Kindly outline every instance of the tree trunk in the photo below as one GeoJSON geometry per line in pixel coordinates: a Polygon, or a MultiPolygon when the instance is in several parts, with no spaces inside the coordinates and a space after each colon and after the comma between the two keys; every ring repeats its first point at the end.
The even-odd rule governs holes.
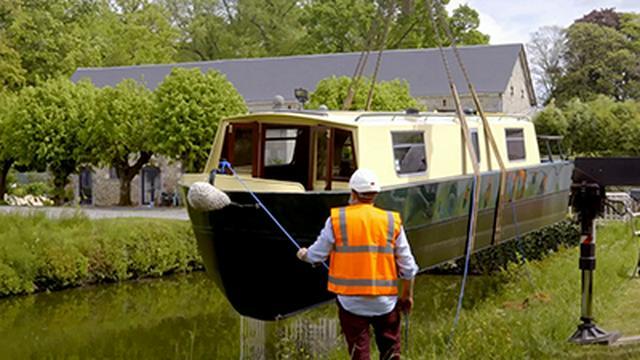
{"type": "Polygon", "coordinates": [[[5,160],[1,162],[0,163],[0,201],[4,201],[4,196],[6,192],[7,188],[7,181],[8,173],[14,161],[12,160],[5,160]]]}
{"type": "Polygon", "coordinates": [[[129,165],[128,156],[122,159],[118,159],[112,163],[117,173],[120,180],[119,206],[132,206],[133,204],[131,200],[131,183],[133,179],[150,160],[152,156],[152,152],[141,152],[135,164],[131,166],[129,165]]]}
{"type": "Polygon", "coordinates": [[[64,204],[66,199],[65,198],[65,188],[68,183],[68,179],[69,173],[62,173],[64,172],[59,173],[53,172],[54,193],[52,199],[56,206],[60,206],[64,204]]]}
{"type": "Polygon", "coordinates": [[[131,182],[133,178],[132,176],[120,176],[120,189],[118,206],[132,206],[131,195],[131,182]]]}

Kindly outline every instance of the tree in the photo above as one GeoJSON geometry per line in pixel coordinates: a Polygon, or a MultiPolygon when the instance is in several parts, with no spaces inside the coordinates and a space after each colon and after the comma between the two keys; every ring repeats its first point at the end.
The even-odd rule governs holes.
{"type": "Polygon", "coordinates": [[[65,188],[68,183],[69,175],[77,171],[79,165],[90,160],[85,152],[86,146],[79,141],[81,129],[94,120],[95,98],[95,88],[91,83],[82,82],[76,85],[64,78],[50,80],[36,87],[26,87],[19,93],[16,105],[10,115],[12,127],[8,130],[15,139],[14,153],[21,163],[35,167],[46,165],[52,174],[55,191],[53,198],[56,204],[61,204],[66,200],[65,193],[65,188]]]}
{"type": "MultiPolygon", "coordinates": [[[[393,81],[383,82],[375,84],[372,106],[372,110],[385,111],[403,111],[409,108],[421,108],[417,100],[410,95],[409,86],[406,81],[394,80],[393,81]]],[[[316,86],[316,90],[311,94],[308,108],[317,108],[322,105],[324,105],[333,110],[340,110],[347,94],[348,87],[351,79],[345,76],[341,77],[333,76],[322,80],[316,86]]],[[[370,85],[370,79],[363,78],[356,93],[350,110],[360,110],[364,109],[368,92],[370,85]]]]}
{"type": "Polygon", "coordinates": [[[450,20],[449,19],[452,34],[458,44],[468,45],[483,44],[489,44],[489,35],[483,34],[478,30],[480,23],[478,12],[467,5],[463,4],[456,8],[452,13],[450,20]]]}
{"type": "Polygon", "coordinates": [[[119,206],[131,206],[131,181],[149,161],[155,149],[155,143],[159,138],[153,119],[153,101],[152,94],[146,87],[131,80],[125,80],[114,88],[108,87],[100,90],[96,98],[96,114],[94,120],[83,127],[80,135],[81,142],[87,146],[86,151],[90,159],[95,159],[96,164],[115,168],[120,183],[119,206]]]}
{"type": "Polygon", "coordinates": [[[538,97],[539,103],[543,104],[547,102],[551,94],[555,92],[558,83],[564,72],[564,61],[563,56],[566,50],[566,42],[565,31],[561,27],[555,26],[543,26],[531,35],[531,39],[527,46],[528,53],[530,60],[532,74],[535,80],[536,88],[536,93],[538,97]]]}
{"type": "MultiPolygon", "coordinates": [[[[313,53],[361,51],[367,42],[373,19],[377,16],[377,9],[383,1],[351,0],[311,0],[304,6],[302,20],[307,32],[305,43],[313,53]]],[[[419,0],[417,1],[402,1],[399,11],[395,12],[392,18],[388,39],[386,45],[387,49],[433,47],[437,45],[433,28],[429,16],[429,0],[419,0]]],[[[467,5],[461,5],[449,15],[444,11],[444,15],[451,28],[451,32],[458,44],[463,45],[486,44],[489,40],[488,36],[478,31],[479,21],[479,14],[467,5]]],[[[384,19],[379,18],[373,26],[373,35],[379,35],[382,31],[384,19]]],[[[449,41],[443,36],[445,30],[441,29],[443,45],[448,45],[449,41]]],[[[448,0],[440,2],[446,4],[448,0]]]]}
{"type": "Polygon", "coordinates": [[[160,3],[169,13],[171,21],[180,33],[177,48],[177,60],[182,61],[201,61],[234,57],[240,42],[237,36],[231,31],[229,24],[232,19],[226,19],[220,14],[226,12],[219,0],[161,0],[160,3]]]}
{"type": "Polygon", "coordinates": [[[102,40],[100,50],[102,57],[100,66],[113,66],[147,64],[170,63],[176,60],[176,43],[179,37],[179,31],[171,25],[169,13],[160,5],[150,1],[136,0],[119,0],[111,11],[102,11],[99,15],[101,19],[96,19],[99,31],[97,37],[102,40]]]}
{"type": "Polygon", "coordinates": [[[620,14],[616,12],[614,8],[605,8],[607,9],[594,10],[574,22],[577,23],[590,23],[598,25],[612,28],[618,30],[620,29],[620,14]]]}
{"type": "Polygon", "coordinates": [[[9,90],[13,91],[17,90],[23,86],[25,81],[25,72],[20,63],[20,56],[15,50],[7,46],[1,34],[0,35],[0,93],[4,90],[9,90]]]}
{"type": "Polygon", "coordinates": [[[159,86],[155,91],[155,118],[157,122],[157,129],[162,136],[158,143],[158,152],[169,157],[180,160],[185,171],[199,171],[203,169],[219,122],[222,118],[247,112],[246,104],[235,88],[224,76],[215,71],[210,71],[204,74],[198,69],[187,69],[175,68],[159,86]]]}
{"type": "Polygon", "coordinates": [[[612,97],[619,101],[640,98],[640,67],[636,64],[639,54],[635,53],[628,37],[612,28],[598,25],[591,23],[580,22],[572,25],[567,32],[567,48],[564,55],[564,60],[566,64],[566,74],[559,79],[556,89],[553,94],[559,103],[563,103],[574,97],[586,100],[595,99],[600,94],[612,97]]]}
{"type": "Polygon", "coordinates": [[[14,136],[9,130],[11,127],[10,123],[11,119],[10,114],[15,105],[15,96],[8,92],[4,92],[0,90],[0,202],[3,199],[7,189],[7,180],[8,174],[15,160],[13,145],[14,136]]]}
{"type": "Polygon", "coordinates": [[[307,31],[304,41],[307,47],[307,53],[329,53],[359,51],[365,47],[372,21],[376,14],[376,9],[374,1],[360,0],[332,0],[326,1],[312,0],[304,7],[301,21],[307,31]]]}
{"type": "Polygon", "coordinates": [[[35,84],[39,81],[64,75],[69,75],[76,69],[76,61],[71,54],[77,53],[76,49],[79,44],[70,31],[70,26],[76,19],[77,12],[75,8],[81,4],[80,0],[22,0],[7,10],[4,17],[5,27],[5,37],[7,44],[19,54],[21,65],[25,71],[27,84],[35,84]]]}
{"type": "Polygon", "coordinates": [[[533,121],[535,125],[536,133],[540,135],[556,135],[563,136],[567,135],[569,125],[565,116],[561,109],[556,106],[554,101],[553,101],[534,116],[533,121]]]}

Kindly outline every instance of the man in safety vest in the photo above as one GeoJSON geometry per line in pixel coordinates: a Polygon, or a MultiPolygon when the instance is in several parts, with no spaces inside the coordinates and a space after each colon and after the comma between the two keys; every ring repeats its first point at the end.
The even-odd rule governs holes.
{"type": "Polygon", "coordinates": [[[318,263],[330,258],[328,290],[337,294],[340,322],[352,359],[369,359],[370,340],[369,329],[373,325],[376,341],[381,359],[398,359],[400,355],[400,313],[411,311],[413,304],[413,279],[418,269],[412,254],[398,213],[379,209],[373,206],[373,202],[380,189],[378,179],[372,171],[365,169],[359,169],[352,175],[349,184],[352,191],[349,206],[331,209],[331,214],[315,243],[308,248],[301,248],[296,255],[302,260],[312,263],[318,263]],[[398,299],[398,279],[402,281],[402,293],[398,299]]]}

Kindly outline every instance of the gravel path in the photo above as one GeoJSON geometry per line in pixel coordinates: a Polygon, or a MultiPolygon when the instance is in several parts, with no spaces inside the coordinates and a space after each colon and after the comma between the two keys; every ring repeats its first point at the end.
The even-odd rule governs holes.
{"type": "Polygon", "coordinates": [[[0,213],[12,213],[27,214],[35,212],[43,212],[49,217],[54,218],[58,218],[62,216],[69,216],[76,212],[80,212],[92,219],[115,218],[129,218],[133,217],[142,218],[154,218],[167,219],[188,220],[188,215],[185,208],[116,208],[103,208],[81,207],[76,208],[68,207],[26,207],[0,206],[0,213]]]}

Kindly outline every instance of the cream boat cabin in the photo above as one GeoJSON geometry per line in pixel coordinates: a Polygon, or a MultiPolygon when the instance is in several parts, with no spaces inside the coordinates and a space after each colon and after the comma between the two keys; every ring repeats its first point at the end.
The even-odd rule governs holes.
{"type": "MultiPolygon", "coordinates": [[[[326,291],[327,272],[322,266],[313,268],[295,258],[296,249],[229,169],[219,169],[219,162],[224,159],[229,162],[240,178],[291,235],[300,246],[310,246],[316,238],[332,208],[346,205],[349,198],[348,179],[358,167],[370,168],[380,176],[382,191],[376,199],[376,206],[399,212],[416,260],[422,271],[464,255],[474,183],[469,156],[464,152],[460,125],[452,114],[402,114],[339,112],[287,112],[254,114],[227,119],[220,124],[205,172],[197,175],[186,175],[182,182],[186,189],[193,181],[207,181],[227,194],[232,204],[218,210],[197,209],[188,204],[188,211],[207,272],[237,311],[243,315],[265,320],[275,320],[332,299],[334,295],[326,291]]],[[[489,122],[506,168],[504,194],[500,194],[501,176],[495,156],[489,156],[481,121],[472,116],[468,117],[473,147],[479,155],[481,173],[477,211],[477,234],[473,250],[490,247],[566,218],[573,165],[565,160],[541,163],[533,124],[525,119],[507,115],[491,115],[489,122]]]]}
{"type": "MultiPolygon", "coordinates": [[[[205,172],[207,174],[217,168],[220,160],[226,159],[255,192],[272,191],[297,192],[348,189],[348,177],[359,167],[369,168],[377,173],[383,187],[463,175],[471,172],[471,160],[465,149],[458,119],[451,114],[435,113],[422,113],[417,115],[349,112],[278,112],[247,115],[224,120],[220,125],[205,172]]],[[[533,124],[524,118],[504,115],[492,115],[488,117],[495,138],[507,168],[524,167],[541,163],[533,124]]],[[[480,118],[473,116],[467,116],[475,151],[479,154],[480,171],[496,170],[498,163],[494,153],[488,160],[488,149],[480,118]]],[[[216,175],[216,187],[226,191],[241,190],[240,183],[230,175],[216,175]]]]}

